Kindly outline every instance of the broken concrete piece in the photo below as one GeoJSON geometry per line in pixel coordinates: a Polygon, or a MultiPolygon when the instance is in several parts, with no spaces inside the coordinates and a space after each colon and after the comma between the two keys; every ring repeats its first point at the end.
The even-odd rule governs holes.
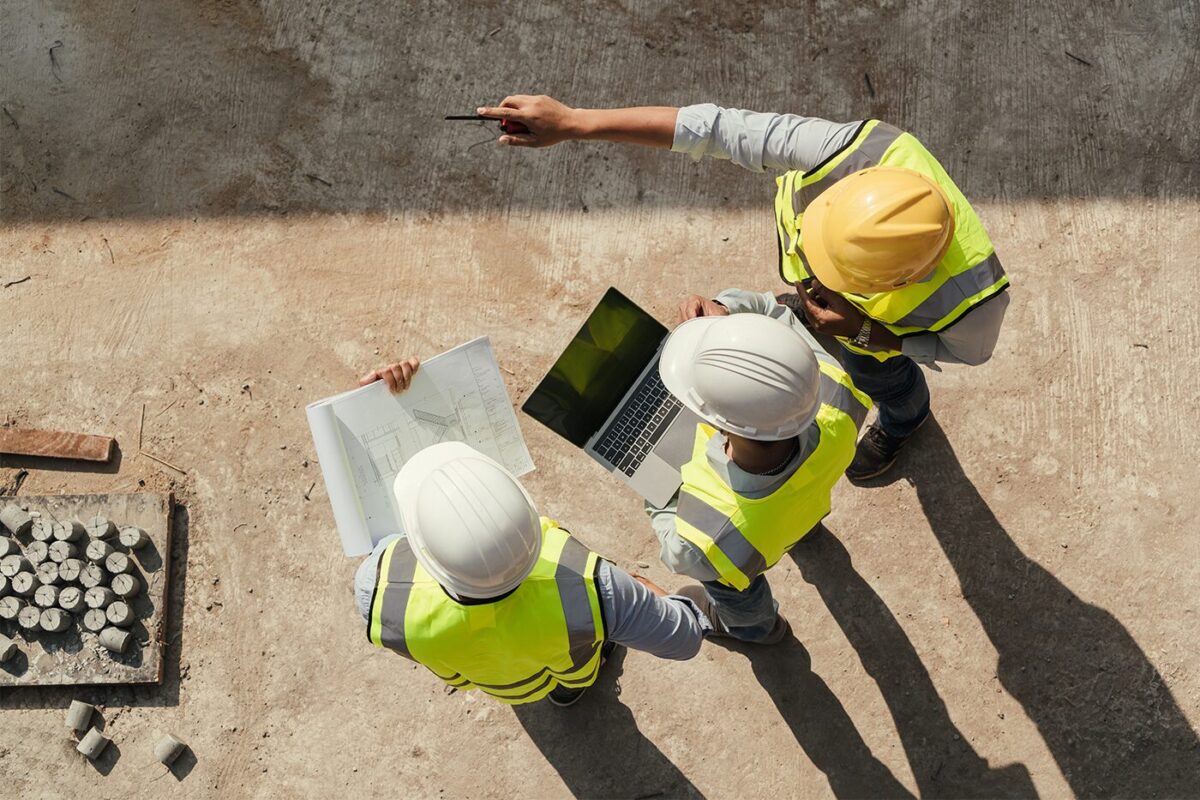
{"type": "Polygon", "coordinates": [[[24,510],[18,506],[10,503],[0,509],[0,523],[16,536],[24,536],[29,533],[33,525],[33,518],[24,510]]]}
{"type": "Polygon", "coordinates": [[[118,574],[113,577],[111,584],[112,590],[118,595],[124,598],[136,596],[142,589],[141,583],[133,574],[118,574]]]}
{"type": "Polygon", "coordinates": [[[79,576],[79,582],[86,588],[98,587],[107,582],[107,574],[101,565],[88,563],[84,566],[79,576]]]}
{"type": "Polygon", "coordinates": [[[63,582],[70,583],[77,582],[85,566],[85,562],[78,559],[70,558],[58,565],[59,574],[63,582]]]}
{"type": "Polygon", "coordinates": [[[82,589],[72,586],[62,588],[58,595],[58,606],[67,611],[73,613],[82,613],[85,608],[84,593],[82,589]]]}
{"type": "Polygon", "coordinates": [[[18,648],[17,642],[0,633],[0,663],[8,661],[16,652],[18,648]]]}
{"type": "Polygon", "coordinates": [[[41,542],[48,542],[53,540],[53,527],[54,523],[50,520],[38,519],[34,523],[30,530],[30,534],[33,540],[41,542]]]}
{"type": "Polygon", "coordinates": [[[46,561],[38,565],[36,574],[39,582],[44,585],[53,585],[59,583],[61,580],[59,564],[52,561],[46,561]]]}
{"type": "Polygon", "coordinates": [[[129,626],[134,621],[134,614],[130,606],[123,601],[114,601],[106,608],[106,617],[109,623],[116,626],[123,627],[129,626]]]}
{"type": "Polygon", "coordinates": [[[103,751],[109,743],[110,739],[102,734],[98,728],[91,728],[79,743],[76,749],[82,754],[90,760],[96,759],[103,751]]]}
{"type": "Polygon", "coordinates": [[[114,551],[105,558],[104,564],[106,569],[109,573],[116,574],[128,573],[132,568],[132,562],[126,554],[118,551],[114,551]]]}
{"type": "Polygon", "coordinates": [[[59,587],[48,584],[40,585],[35,591],[34,598],[36,605],[42,608],[50,608],[57,605],[59,593],[59,587]]]}
{"type": "Polygon", "coordinates": [[[100,631],[99,638],[100,643],[111,651],[119,653],[124,653],[127,649],[132,638],[132,634],[129,631],[113,627],[109,627],[100,631]]]}
{"type": "Polygon", "coordinates": [[[31,563],[24,555],[13,554],[0,558],[0,573],[7,577],[11,578],[23,571],[30,571],[32,567],[31,563]]]}
{"type": "Polygon", "coordinates": [[[31,631],[36,631],[40,629],[40,610],[36,606],[26,605],[20,609],[17,616],[18,624],[24,629],[31,631]]]}
{"type": "Polygon", "coordinates": [[[25,555],[31,563],[35,566],[44,562],[48,559],[49,553],[49,543],[40,541],[35,541],[25,548],[25,555]]]}
{"type": "Polygon", "coordinates": [[[82,523],[73,520],[66,522],[56,522],[52,524],[52,535],[56,541],[61,541],[74,542],[82,540],[86,537],[86,529],[82,523]]]}
{"type": "Polygon", "coordinates": [[[89,535],[94,539],[107,540],[117,535],[118,531],[116,525],[106,517],[102,515],[97,515],[90,518],[86,523],[86,528],[89,535]]]}
{"type": "Polygon", "coordinates": [[[85,549],[85,557],[92,562],[103,563],[106,558],[113,552],[113,547],[107,542],[100,539],[92,539],[87,545],[85,549]]]}
{"type": "Polygon", "coordinates": [[[61,563],[69,558],[74,558],[78,553],[78,547],[73,543],[66,541],[56,541],[49,545],[48,551],[49,559],[57,563],[61,563]]]}
{"type": "Polygon", "coordinates": [[[11,621],[17,619],[20,609],[26,604],[23,600],[16,596],[8,596],[6,597],[0,597],[0,619],[11,621]]]}
{"type": "Polygon", "coordinates": [[[108,625],[106,611],[100,608],[89,609],[84,615],[83,620],[83,628],[94,633],[99,633],[108,625]]]}
{"type": "Polygon", "coordinates": [[[41,585],[34,573],[30,572],[21,572],[14,576],[10,582],[11,589],[13,593],[22,597],[30,597],[35,591],[37,586],[41,585]]]}
{"type": "Polygon", "coordinates": [[[172,735],[166,733],[156,744],[154,750],[155,757],[163,764],[169,767],[183,752],[186,749],[187,745],[172,735]]]}
{"type": "Polygon", "coordinates": [[[40,616],[40,625],[43,630],[51,633],[60,632],[67,629],[73,620],[72,615],[59,608],[54,607],[42,609],[40,616]]]}
{"type": "Polygon", "coordinates": [[[12,555],[20,555],[22,551],[20,546],[14,539],[7,537],[0,537],[0,559],[12,555]]]}
{"type": "Polygon", "coordinates": [[[88,729],[95,709],[93,705],[77,700],[73,700],[68,709],[66,717],[66,726],[71,729],[77,732],[81,732],[88,729]]]}
{"type": "Polygon", "coordinates": [[[85,602],[88,608],[97,609],[104,609],[116,599],[115,593],[107,587],[92,587],[87,589],[84,596],[85,602]]]}
{"type": "Polygon", "coordinates": [[[135,526],[127,526],[120,529],[119,540],[120,544],[130,549],[138,549],[149,543],[149,538],[143,530],[135,526]]]}

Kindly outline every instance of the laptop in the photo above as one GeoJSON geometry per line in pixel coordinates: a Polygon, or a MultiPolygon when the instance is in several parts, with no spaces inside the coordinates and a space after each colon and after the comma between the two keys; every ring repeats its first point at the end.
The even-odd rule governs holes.
{"type": "Polygon", "coordinates": [[[522,407],[522,411],[581,449],[652,504],[664,507],[682,483],[680,469],[691,457],[698,418],[667,391],[659,375],[659,358],[669,330],[614,288],[610,288],[522,407]]]}

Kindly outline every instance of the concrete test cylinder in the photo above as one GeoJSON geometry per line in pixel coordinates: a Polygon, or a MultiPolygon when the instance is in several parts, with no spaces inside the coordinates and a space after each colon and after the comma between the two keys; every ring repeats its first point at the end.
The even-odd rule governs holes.
{"type": "Polygon", "coordinates": [[[112,625],[120,627],[126,627],[132,624],[134,620],[134,615],[133,611],[128,604],[122,601],[115,601],[106,608],[106,615],[108,622],[112,625]]]}
{"type": "Polygon", "coordinates": [[[106,541],[99,539],[92,539],[87,545],[85,549],[85,556],[89,561],[97,563],[103,563],[106,558],[114,551],[112,546],[106,541]]]}
{"type": "Polygon", "coordinates": [[[59,583],[61,580],[59,564],[51,561],[47,561],[38,565],[36,574],[39,582],[44,585],[53,585],[59,583]]]}
{"type": "Polygon", "coordinates": [[[76,542],[86,537],[86,529],[83,524],[74,520],[66,522],[56,522],[52,524],[52,535],[56,541],[61,541],[76,542]]]}
{"type": "Polygon", "coordinates": [[[155,757],[163,764],[168,767],[176,761],[186,748],[186,744],[170,734],[165,734],[156,744],[154,750],[155,757]]]}
{"type": "Polygon", "coordinates": [[[58,595],[58,606],[67,611],[73,613],[81,613],[85,610],[84,593],[79,587],[69,586],[61,589],[58,595]]]}
{"type": "Polygon", "coordinates": [[[38,585],[41,585],[34,573],[28,572],[20,572],[10,580],[11,589],[13,593],[22,597],[29,597],[34,593],[38,585]]]}
{"type": "Polygon", "coordinates": [[[107,615],[104,609],[97,608],[86,611],[83,618],[83,628],[94,633],[100,633],[107,625],[107,615]]]}
{"type": "Polygon", "coordinates": [[[132,638],[132,634],[128,631],[119,628],[109,627],[102,630],[99,635],[99,640],[101,644],[111,651],[119,653],[124,653],[127,649],[132,638]]]}
{"type": "Polygon", "coordinates": [[[87,732],[79,743],[76,749],[88,759],[93,760],[99,756],[110,742],[109,738],[104,736],[98,729],[92,728],[87,732]]]}
{"type": "Polygon", "coordinates": [[[40,610],[36,606],[26,605],[20,609],[17,619],[20,626],[24,629],[31,631],[36,631],[40,629],[40,610]]]}
{"type": "Polygon", "coordinates": [[[38,519],[34,523],[30,531],[30,535],[35,541],[48,542],[53,540],[53,524],[50,520],[38,519]]]}
{"type": "Polygon", "coordinates": [[[78,548],[74,543],[66,541],[55,541],[49,545],[48,552],[50,560],[56,563],[61,563],[69,558],[75,558],[78,554],[78,548]]]}
{"type": "Polygon", "coordinates": [[[27,512],[11,502],[0,509],[0,523],[15,535],[24,536],[29,533],[33,525],[33,519],[27,512]]]}
{"type": "Polygon", "coordinates": [[[7,537],[0,537],[0,559],[12,555],[18,555],[22,552],[19,544],[11,538],[7,537]]]}
{"type": "Polygon", "coordinates": [[[10,579],[7,577],[0,574],[0,597],[8,596],[11,592],[10,579]]]}
{"type": "Polygon", "coordinates": [[[33,566],[29,560],[25,556],[18,554],[13,554],[0,558],[0,573],[7,577],[11,578],[23,571],[30,571],[33,566]]]}
{"type": "Polygon", "coordinates": [[[73,700],[68,709],[66,717],[66,726],[76,732],[82,732],[88,729],[95,709],[93,705],[77,700],[73,700]]]}
{"type": "Polygon", "coordinates": [[[107,540],[117,535],[118,531],[116,525],[106,517],[102,515],[97,515],[88,519],[86,523],[86,528],[89,536],[95,539],[107,540]]]}
{"type": "Polygon", "coordinates": [[[87,589],[84,596],[85,602],[88,608],[97,609],[104,609],[116,599],[115,593],[110,589],[106,587],[93,587],[87,589]]]}
{"type": "Polygon", "coordinates": [[[42,608],[50,608],[57,605],[59,593],[59,588],[53,585],[45,584],[36,589],[34,594],[35,604],[42,608]]]}
{"type": "Polygon", "coordinates": [[[78,559],[70,558],[58,565],[59,575],[63,582],[70,583],[74,583],[78,581],[85,566],[85,562],[78,559]]]}
{"type": "Polygon", "coordinates": [[[107,556],[104,562],[105,568],[108,572],[115,575],[130,572],[133,566],[132,562],[129,557],[125,553],[118,551],[114,551],[107,556]]]}
{"type": "Polygon", "coordinates": [[[139,549],[144,546],[149,542],[149,538],[143,530],[135,526],[127,526],[120,529],[119,536],[119,541],[121,545],[133,550],[139,549]]]}
{"type": "Polygon", "coordinates": [[[70,625],[73,619],[71,614],[59,608],[45,608],[40,615],[40,624],[43,630],[54,633],[66,630],[70,625]]]}
{"type": "Polygon", "coordinates": [[[24,607],[25,603],[21,598],[14,596],[0,597],[0,619],[11,621],[18,617],[20,609],[24,607]]]}
{"type": "Polygon", "coordinates": [[[25,557],[35,566],[44,562],[49,558],[49,543],[40,541],[33,541],[25,549],[25,557]]]}
{"type": "Polygon", "coordinates": [[[100,587],[107,582],[107,574],[101,565],[89,563],[84,566],[78,578],[79,582],[86,588],[100,587]]]}
{"type": "Polygon", "coordinates": [[[112,590],[118,595],[124,598],[133,597],[140,593],[142,587],[140,582],[135,575],[127,574],[118,574],[113,577],[111,584],[112,590]]]}

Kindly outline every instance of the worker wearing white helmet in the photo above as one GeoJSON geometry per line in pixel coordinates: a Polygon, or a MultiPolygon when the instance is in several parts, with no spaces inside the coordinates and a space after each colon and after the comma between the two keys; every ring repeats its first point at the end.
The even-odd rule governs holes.
{"type": "MultiPolygon", "coordinates": [[[[356,597],[371,641],[424,665],[447,684],[461,690],[478,689],[512,705],[547,698],[557,705],[572,705],[596,679],[604,659],[617,643],[679,661],[694,656],[711,624],[691,599],[668,594],[644,578],[634,578],[595,554],[551,520],[541,516],[520,481],[492,459],[461,442],[445,442],[425,448],[406,462],[396,477],[394,487],[404,533],[383,539],[356,576],[356,597]]],[[[414,358],[369,373],[363,381],[385,380],[394,392],[406,389],[419,364],[414,358]]]]}
{"type": "Polygon", "coordinates": [[[752,171],[779,170],[774,211],[781,278],[800,289],[795,309],[815,332],[837,337],[842,346],[841,360],[857,386],[879,404],[879,418],[860,442],[847,474],[853,481],[875,477],[891,467],[904,444],[929,416],[929,390],[919,363],[935,368],[937,363],[982,364],[992,356],[1007,306],[1009,281],[978,215],[942,166],[914,136],[877,119],[843,123],[790,114],[761,113],[707,105],[576,110],[546,96],[517,95],[479,113],[522,123],[529,132],[504,134],[499,141],[512,146],[543,147],[567,140],[596,139],[668,148],[694,157],[725,159],[752,171]]]}
{"type": "Polygon", "coordinates": [[[858,432],[871,403],[788,310],[769,296],[730,291],[719,296],[720,303],[693,297],[680,308],[685,320],[669,337],[661,356],[660,371],[666,388],[707,423],[697,426],[692,459],[682,468],[683,486],[667,508],[648,507],[668,567],[702,581],[679,592],[695,600],[716,626],[713,634],[766,644],[778,643],[788,635],[789,625],[779,612],[764,573],[805,536],[818,529],[831,507],[831,491],[853,457],[858,432]],[[729,306],[740,306],[760,313],[729,313],[729,306]]]}

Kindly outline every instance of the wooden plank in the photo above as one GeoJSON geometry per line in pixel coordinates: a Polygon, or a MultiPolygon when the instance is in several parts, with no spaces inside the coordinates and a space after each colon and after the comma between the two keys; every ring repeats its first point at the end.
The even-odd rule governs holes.
{"type": "Polygon", "coordinates": [[[110,461],[115,440],[111,437],[88,434],[30,429],[0,428],[0,453],[7,454],[102,462],[110,461]]]}
{"type": "MultiPolygon", "coordinates": [[[[0,631],[18,643],[18,654],[0,665],[0,688],[36,685],[74,685],[158,683],[162,681],[168,628],[167,623],[172,542],[173,500],[168,493],[114,494],[0,497],[0,505],[12,502],[54,520],[86,519],[101,513],[119,525],[132,524],[144,529],[151,542],[139,550],[130,551],[134,564],[133,573],[145,588],[131,601],[137,618],[131,629],[135,640],[125,654],[112,653],[99,644],[96,634],[84,629],[77,620],[62,633],[26,632],[15,623],[0,619],[0,631]]],[[[30,544],[27,536],[16,540],[24,547],[30,544]]]]}

